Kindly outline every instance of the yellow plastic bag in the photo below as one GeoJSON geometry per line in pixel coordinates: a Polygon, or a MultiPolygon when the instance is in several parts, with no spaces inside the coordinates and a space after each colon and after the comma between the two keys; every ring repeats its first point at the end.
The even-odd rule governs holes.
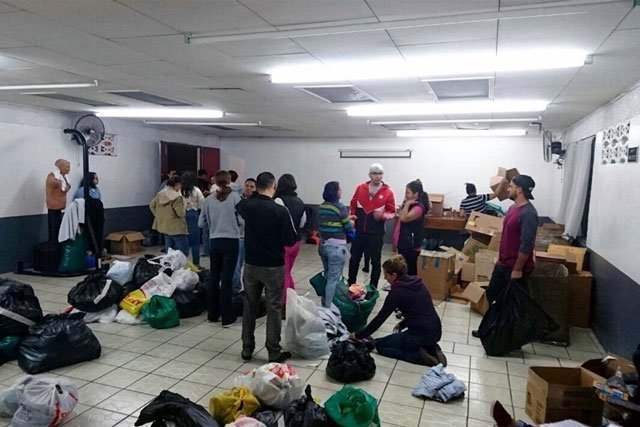
{"type": "Polygon", "coordinates": [[[198,273],[202,270],[201,269],[191,262],[187,262],[186,269],[192,271],[196,273],[198,273]]]}
{"type": "Polygon", "coordinates": [[[119,303],[119,307],[134,316],[136,316],[141,312],[142,306],[149,302],[149,299],[142,290],[138,289],[131,292],[124,297],[119,303]]]}
{"type": "Polygon", "coordinates": [[[234,420],[242,416],[249,416],[260,408],[260,404],[258,400],[246,386],[240,386],[228,391],[223,392],[211,398],[209,405],[209,411],[216,421],[224,425],[234,422],[234,420]]]}

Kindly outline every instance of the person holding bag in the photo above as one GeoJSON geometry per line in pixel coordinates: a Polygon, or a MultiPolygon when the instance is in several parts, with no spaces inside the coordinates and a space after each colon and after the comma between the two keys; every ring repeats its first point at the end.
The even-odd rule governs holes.
{"type": "Polygon", "coordinates": [[[411,276],[417,275],[417,260],[421,250],[421,246],[424,230],[425,218],[429,208],[428,194],[424,192],[422,182],[418,179],[407,184],[405,191],[405,200],[398,214],[398,221],[395,228],[393,241],[397,248],[399,254],[403,256],[407,263],[407,274],[411,276]]]}

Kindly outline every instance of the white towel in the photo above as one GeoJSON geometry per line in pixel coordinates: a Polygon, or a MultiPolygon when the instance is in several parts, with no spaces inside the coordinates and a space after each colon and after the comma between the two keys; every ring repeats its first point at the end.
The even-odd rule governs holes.
{"type": "Polygon", "coordinates": [[[65,210],[62,220],[59,232],[58,239],[59,242],[63,242],[69,239],[74,240],[79,228],[79,224],[84,224],[85,220],[85,199],[75,199],[65,210]]]}
{"type": "Polygon", "coordinates": [[[67,190],[68,187],[69,189],[69,185],[68,183],[57,167],[56,166],[52,172],[54,177],[54,178],[60,182],[61,188],[63,192],[67,190]]]}

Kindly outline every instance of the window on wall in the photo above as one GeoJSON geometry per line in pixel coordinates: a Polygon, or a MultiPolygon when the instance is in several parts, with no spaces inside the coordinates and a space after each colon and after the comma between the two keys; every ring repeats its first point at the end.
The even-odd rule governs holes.
{"type": "Polygon", "coordinates": [[[175,170],[179,173],[186,171],[191,171],[195,172],[200,169],[206,169],[209,175],[213,175],[220,168],[220,151],[216,148],[203,147],[179,143],[171,142],[161,141],[160,145],[161,177],[161,181],[167,178],[169,171],[175,170]]]}

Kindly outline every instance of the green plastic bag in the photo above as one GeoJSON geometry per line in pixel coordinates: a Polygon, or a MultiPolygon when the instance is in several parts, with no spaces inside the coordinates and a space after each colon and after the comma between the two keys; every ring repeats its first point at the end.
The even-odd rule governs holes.
{"type": "Polygon", "coordinates": [[[12,360],[16,360],[18,353],[18,345],[20,341],[20,337],[16,336],[6,336],[0,340],[0,365],[12,360]]]}
{"type": "Polygon", "coordinates": [[[63,243],[63,247],[61,260],[58,271],[62,272],[76,272],[85,270],[85,260],[87,248],[86,247],[86,240],[83,233],[77,233],[75,240],[68,240],[63,243]]]}
{"type": "Polygon", "coordinates": [[[161,329],[165,329],[175,327],[180,324],[179,314],[174,300],[168,297],[154,295],[147,304],[142,306],[142,315],[147,323],[154,328],[161,329]]]}
{"type": "Polygon", "coordinates": [[[314,289],[318,297],[324,297],[325,293],[326,285],[326,280],[323,273],[319,272],[310,279],[309,281],[311,285],[314,289]]]}
{"type": "Polygon", "coordinates": [[[333,420],[338,426],[345,427],[358,427],[381,426],[377,406],[377,400],[362,389],[356,388],[352,386],[346,386],[329,398],[325,404],[325,409],[329,418],[333,420]]]}

